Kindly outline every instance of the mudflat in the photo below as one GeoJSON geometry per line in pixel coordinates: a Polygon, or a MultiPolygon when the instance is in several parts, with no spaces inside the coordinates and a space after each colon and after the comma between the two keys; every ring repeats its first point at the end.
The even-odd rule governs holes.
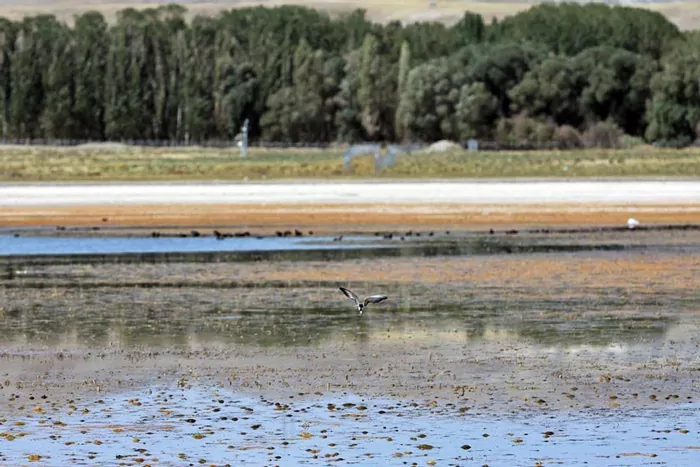
{"type": "MultiPolygon", "coordinates": [[[[700,320],[700,256],[671,251],[611,252],[592,251],[575,253],[416,257],[334,261],[291,261],[203,264],[90,264],[34,266],[22,276],[2,281],[2,321],[3,414],[29,409],[26,401],[10,402],[9,394],[49,393],[69,399],[145,386],[158,382],[207,382],[270,398],[345,392],[377,397],[386,396],[467,404],[480,411],[536,410],[653,406],[686,402],[698,396],[697,331],[700,320]],[[387,293],[391,300],[372,306],[361,318],[336,286],[347,285],[362,294],[387,293]]],[[[699,234],[688,233],[680,244],[687,246],[699,234]]]]}
{"type": "Polygon", "coordinates": [[[700,371],[697,358],[700,324],[700,232],[695,203],[639,203],[379,204],[198,204],[3,206],[0,214],[5,227],[0,274],[0,464],[199,465],[299,465],[304,463],[450,465],[515,465],[584,465],[613,459],[631,466],[660,461],[672,465],[692,465],[700,445],[697,405],[700,371]],[[284,253],[254,252],[248,255],[197,254],[108,255],[93,253],[28,256],[12,254],[12,242],[72,239],[92,245],[90,237],[117,237],[126,249],[133,240],[168,241],[167,235],[224,245],[209,238],[216,229],[222,234],[276,236],[286,230],[334,247],[309,255],[289,243],[284,253]],[[370,306],[362,317],[338,289],[342,284],[362,295],[385,293],[390,300],[370,306]],[[636,230],[624,227],[629,216],[642,221],[636,230]],[[366,250],[356,247],[364,232],[366,250]]]}

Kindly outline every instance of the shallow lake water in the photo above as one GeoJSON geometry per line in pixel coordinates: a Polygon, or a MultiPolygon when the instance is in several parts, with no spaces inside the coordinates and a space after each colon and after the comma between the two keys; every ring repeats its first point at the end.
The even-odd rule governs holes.
{"type": "Polygon", "coordinates": [[[73,255],[143,253],[186,253],[190,252],[265,251],[319,249],[366,248],[370,247],[377,248],[376,240],[370,237],[345,237],[346,241],[353,242],[341,244],[333,242],[333,237],[298,238],[292,237],[266,237],[260,238],[248,237],[217,239],[211,236],[201,237],[91,237],[11,236],[0,236],[0,255],[73,255]]]}
{"type": "Polygon", "coordinates": [[[647,465],[693,466],[700,457],[699,374],[700,296],[697,292],[700,242],[690,234],[647,237],[613,233],[571,238],[562,235],[492,239],[483,235],[400,246],[370,236],[346,237],[342,246],[328,238],[82,238],[41,236],[1,237],[4,276],[0,278],[0,465],[408,465],[495,466],[580,465],[628,466],[647,465]],[[392,297],[360,317],[336,286],[349,283],[363,291],[380,290],[392,297]],[[278,257],[188,256],[184,253],[209,252],[218,255],[222,248],[251,253],[287,251],[278,257]],[[167,257],[134,255],[122,264],[112,259],[129,257],[129,252],[177,252],[184,256],[173,263],[167,257]],[[35,259],[51,254],[63,255],[63,261],[35,259]],[[325,254],[309,259],[309,251],[325,248],[325,254]]]}
{"type": "MultiPolygon", "coordinates": [[[[691,404],[666,409],[586,411],[562,414],[485,415],[451,406],[427,405],[408,401],[376,400],[350,395],[323,396],[314,401],[268,400],[243,396],[224,389],[196,387],[190,388],[153,387],[116,396],[68,402],[63,410],[47,409],[30,417],[4,419],[0,443],[0,461],[13,463],[33,459],[40,465],[309,465],[476,465],[503,466],[564,465],[638,466],[643,465],[696,465],[700,448],[700,410],[691,404]]],[[[55,402],[51,396],[37,403],[39,407],[55,402]]]]}

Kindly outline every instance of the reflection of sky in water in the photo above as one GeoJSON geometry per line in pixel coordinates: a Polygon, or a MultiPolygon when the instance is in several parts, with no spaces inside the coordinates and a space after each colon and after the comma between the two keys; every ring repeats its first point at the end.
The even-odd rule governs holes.
{"type": "Polygon", "coordinates": [[[259,239],[254,237],[234,237],[218,240],[212,236],[190,237],[94,237],[0,236],[0,255],[85,254],[136,253],[182,252],[248,251],[261,251],[323,249],[362,248],[378,247],[376,240],[368,237],[344,236],[344,241],[365,241],[365,243],[355,243],[351,245],[332,241],[333,237],[296,238],[292,237],[264,237],[259,239]]]}
{"type": "Polygon", "coordinates": [[[290,405],[289,409],[237,394],[209,389],[168,389],[162,392],[145,390],[102,399],[102,403],[80,401],[74,414],[34,414],[9,420],[3,428],[10,434],[27,433],[10,441],[1,440],[0,461],[15,464],[25,462],[30,454],[45,456],[40,465],[78,465],[115,465],[121,462],[131,463],[142,457],[142,464],[167,465],[209,464],[254,465],[317,465],[328,462],[332,465],[408,465],[414,462],[424,465],[433,460],[438,465],[532,466],[540,459],[544,465],[695,465],[700,443],[698,409],[687,405],[657,409],[591,411],[490,416],[480,415],[475,407],[461,415],[457,407],[412,407],[406,402],[368,400],[353,396],[328,396],[316,401],[278,401],[290,405]],[[337,405],[334,411],[327,409],[328,402],[337,405]],[[432,449],[420,449],[419,445],[431,445],[432,449]],[[344,402],[358,405],[344,408],[344,402]]]}
{"type": "MultiPolygon", "coordinates": [[[[389,239],[372,234],[358,235],[343,235],[339,242],[332,236],[276,237],[228,237],[218,241],[210,232],[202,231],[199,237],[177,237],[163,236],[156,238],[148,237],[78,236],[18,236],[0,235],[0,255],[80,255],[169,253],[244,252],[286,252],[290,259],[296,257],[301,258],[304,252],[311,250],[337,251],[341,260],[340,252],[347,254],[356,251],[355,257],[380,256],[416,256],[498,254],[571,252],[600,250],[605,251],[615,251],[650,248],[645,245],[636,245],[619,239],[586,241],[579,238],[531,237],[526,235],[514,237],[496,237],[473,234],[448,236],[439,232],[432,236],[425,233],[421,236],[412,236],[396,233],[389,239]]],[[[653,247],[658,250],[674,250],[691,253],[698,249],[692,246],[670,245],[653,247]]]]}

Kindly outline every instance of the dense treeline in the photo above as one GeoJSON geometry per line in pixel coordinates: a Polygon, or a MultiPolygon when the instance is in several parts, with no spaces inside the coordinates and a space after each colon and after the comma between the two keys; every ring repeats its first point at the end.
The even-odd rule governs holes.
{"type": "Polygon", "coordinates": [[[661,143],[682,145],[695,141],[700,121],[700,40],[695,33],[682,33],[660,14],[643,9],[595,4],[546,4],[489,25],[478,15],[467,13],[454,27],[432,22],[374,24],[359,10],[335,19],[305,7],[245,8],[185,21],[185,9],[174,5],[148,10],[123,9],[111,25],[97,12],[84,13],[69,26],[46,14],[16,22],[0,19],[0,127],[3,138],[15,138],[203,141],[234,138],[246,118],[250,123],[250,137],[268,140],[306,142],[347,141],[426,141],[476,138],[515,142],[555,141],[565,145],[589,141],[604,145],[624,134],[661,143]]]}

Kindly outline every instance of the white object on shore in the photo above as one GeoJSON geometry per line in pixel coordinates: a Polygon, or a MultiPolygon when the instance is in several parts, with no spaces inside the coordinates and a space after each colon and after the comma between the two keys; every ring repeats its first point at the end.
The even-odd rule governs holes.
{"type": "Polygon", "coordinates": [[[629,229],[633,229],[639,225],[640,223],[639,221],[633,218],[629,218],[627,222],[627,225],[629,229]]]}

